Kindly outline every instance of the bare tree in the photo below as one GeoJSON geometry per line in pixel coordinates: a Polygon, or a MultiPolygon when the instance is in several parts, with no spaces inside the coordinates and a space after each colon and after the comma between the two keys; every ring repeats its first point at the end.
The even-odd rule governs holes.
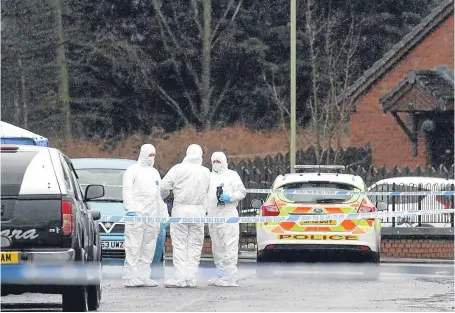
{"type": "Polygon", "coordinates": [[[315,147],[317,163],[320,163],[321,137],[321,131],[320,124],[322,123],[324,116],[320,111],[319,88],[320,72],[318,72],[319,65],[318,52],[316,44],[316,39],[321,30],[320,21],[319,19],[314,17],[315,13],[313,11],[315,4],[313,0],[306,0],[305,21],[305,25],[309,51],[309,59],[311,67],[311,88],[312,92],[308,99],[311,115],[312,125],[316,136],[315,147]]]}
{"type": "Polygon", "coordinates": [[[352,2],[348,0],[350,19],[349,29],[344,38],[335,39],[335,34],[334,30],[336,17],[333,16],[330,6],[325,30],[325,51],[327,68],[329,83],[329,92],[326,101],[329,110],[327,119],[325,125],[327,129],[326,135],[328,146],[327,163],[330,163],[330,149],[334,148],[335,153],[334,162],[337,162],[341,145],[341,141],[344,131],[344,127],[353,109],[353,102],[341,102],[337,101],[340,95],[346,91],[349,86],[353,76],[353,68],[355,65],[355,57],[358,50],[362,25],[362,21],[356,17],[353,7],[352,2]],[[332,139],[335,139],[335,147],[332,146],[332,139]]]}
{"type": "Polygon", "coordinates": [[[263,82],[266,86],[268,91],[268,96],[276,106],[280,114],[280,126],[283,130],[286,124],[286,120],[288,120],[290,113],[289,96],[288,98],[287,90],[283,84],[277,83],[276,73],[276,69],[272,67],[269,71],[269,73],[264,69],[262,72],[262,76],[263,82]]]}
{"type": "Polygon", "coordinates": [[[65,33],[63,28],[62,15],[62,5],[61,0],[53,0],[53,4],[55,17],[55,21],[57,33],[59,41],[56,48],[57,52],[56,53],[58,69],[59,75],[58,74],[59,88],[59,98],[61,107],[63,112],[64,124],[64,132],[65,136],[69,138],[72,134],[71,123],[70,98],[69,91],[69,79],[68,74],[67,61],[65,51],[65,33]]]}
{"type": "Polygon", "coordinates": [[[337,162],[341,145],[341,140],[344,134],[344,127],[353,109],[353,102],[340,102],[336,100],[346,91],[352,81],[355,62],[355,55],[358,51],[362,22],[361,18],[356,16],[351,1],[348,1],[350,22],[348,30],[344,37],[337,36],[334,30],[343,18],[333,11],[330,0],[327,9],[317,17],[314,12],[312,0],[308,0],[306,8],[306,26],[308,39],[310,63],[311,64],[312,94],[309,101],[310,102],[311,116],[316,136],[316,157],[319,163],[324,162],[320,153],[322,140],[328,143],[327,164],[331,162],[330,149],[335,150],[334,162],[337,162]],[[315,45],[316,41],[322,42],[320,50],[315,45]]]}
{"type": "Polygon", "coordinates": [[[153,4],[157,17],[162,40],[166,51],[172,64],[176,78],[190,107],[190,116],[184,112],[182,105],[175,99],[170,94],[163,85],[159,89],[163,98],[181,115],[186,115],[187,122],[190,118],[206,129],[210,129],[215,123],[215,117],[221,104],[232,85],[233,75],[225,77],[224,87],[216,91],[213,85],[211,73],[212,65],[212,54],[215,47],[228,38],[229,34],[228,30],[236,18],[243,0],[228,0],[222,13],[217,20],[212,17],[212,0],[191,0],[190,11],[186,16],[192,16],[191,22],[186,18],[182,18],[176,8],[182,4],[175,0],[166,0],[166,11],[158,0],[153,0],[153,4]],[[190,32],[195,29],[195,35],[190,32]],[[189,73],[189,82],[187,73],[189,73]]]}
{"type": "Polygon", "coordinates": [[[53,87],[56,81],[55,73],[55,29],[52,20],[53,15],[47,1],[34,2],[30,0],[10,0],[2,6],[2,110],[4,114],[4,119],[13,122],[19,126],[32,129],[37,133],[44,124],[50,125],[47,109],[55,110],[54,92],[53,87]]]}
{"type": "Polygon", "coordinates": [[[19,52],[18,59],[18,67],[20,71],[21,90],[22,100],[23,123],[23,126],[26,130],[28,127],[28,107],[27,94],[26,81],[25,77],[26,75],[25,70],[22,63],[22,57],[20,53],[19,52]]]}

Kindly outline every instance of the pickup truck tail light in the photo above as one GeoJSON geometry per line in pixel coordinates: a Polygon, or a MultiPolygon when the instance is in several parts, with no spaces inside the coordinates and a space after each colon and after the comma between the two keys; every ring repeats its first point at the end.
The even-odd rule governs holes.
{"type": "Polygon", "coordinates": [[[62,225],[63,235],[72,235],[73,231],[73,220],[72,207],[72,203],[68,201],[62,201],[61,209],[62,215],[62,225]]]}
{"type": "Polygon", "coordinates": [[[274,200],[271,200],[271,201],[264,203],[261,208],[262,210],[262,216],[278,216],[280,213],[280,211],[274,200]]]}

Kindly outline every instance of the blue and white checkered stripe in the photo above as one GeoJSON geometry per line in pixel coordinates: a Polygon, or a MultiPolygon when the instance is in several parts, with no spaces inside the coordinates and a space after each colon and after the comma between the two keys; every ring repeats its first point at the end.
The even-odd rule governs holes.
{"type": "MultiPolygon", "coordinates": [[[[268,194],[275,193],[291,195],[295,194],[308,195],[356,195],[379,196],[455,196],[455,191],[414,191],[416,192],[388,191],[375,192],[367,191],[338,191],[310,190],[283,190],[261,189],[246,189],[246,193],[259,194],[268,194]]],[[[122,188],[122,185],[104,185],[104,187],[113,188],[122,188]]],[[[84,186],[88,184],[80,184],[84,186]]]]}
{"type": "Polygon", "coordinates": [[[303,215],[278,216],[272,217],[261,217],[257,216],[253,217],[172,217],[168,218],[152,217],[130,216],[117,216],[105,215],[101,216],[100,222],[131,222],[160,223],[178,224],[199,223],[232,224],[253,223],[276,222],[291,222],[312,221],[316,221],[364,219],[383,219],[393,217],[400,217],[426,215],[434,215],[454,213],[455,209],[445,209],[443,210],[429,210],[415,211],[393,212],[350,213],[346,214],[325,214],[303,215]]]}

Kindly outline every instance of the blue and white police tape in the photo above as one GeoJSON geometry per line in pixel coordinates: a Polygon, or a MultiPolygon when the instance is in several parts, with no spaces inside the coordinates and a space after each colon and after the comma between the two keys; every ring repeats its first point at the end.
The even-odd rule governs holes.
{"type": "Polygon", "coordinates": [[[21,263],[17,264],[2,264],[1,269],[1,283],[10,284],[43,285],[95,285],[101,283],[102,272],[101,265],[96,263],[75,263],[59,264],[55,263],[45,264],[21,263]]]}
{"type": "Polygon", "coordinates": [[[392,212],[385,212],[355,213],[333,214],[316,214],[300,215],[278,216],[265,216],[243,217],[156,217],[132,216],[124,216],[102,215],[99,221],[104,222],[119,223],[123,222],[142,223],[161,223],[178,224],[201,223],[228,224],[256,223],[273,222],[292,222],[315,221],[341,220],[374,219],[383,219],[391,217],[401,217],[425,215],[434,215],[454,213],[455,209],[446,209],[442,210],[428,210],[414,211],[392,212]]]}
{"type": "MultiPolygon", "coordinates": [[[[269,189],[246,189],[246,192],[252,194],[269,194],[276,193],[290,195],[298,194],[301,195],[337,195],[344,196],[353,195],[382,196],[455,196],[455,191],[446,190],[432,191],[415,191],[411,192],[403,191],[342,191],[340,190],[336,191],[332,191],[316,189],[310,189],[306,190],[298,189],[275,189],[277,190],[269,189]]],[[[122,185],[104,185],[104,187],[111,188],[122,188],[122,185]]],[[[85,184],[81,184],[82,186],[87,185],[85,184]]]]}
{"type": "Polygon", "coordinates": [[[419,191],[413,192],[391,191],[384,192],[362,191],[333,191],[313,189],[305,190],[295,190],[287,189],[283,190],[277,189],[278,190],[266,189],[246,189],[247,193],[266,194],[276,193],[281,194],[292,195],[296,194],[303,195],[338,195],[342,196],[346,195],[350,195],[385,196],[434,196],[438,195],[447,196],[451,196],[455,195],[455,191],[419,191]]]}

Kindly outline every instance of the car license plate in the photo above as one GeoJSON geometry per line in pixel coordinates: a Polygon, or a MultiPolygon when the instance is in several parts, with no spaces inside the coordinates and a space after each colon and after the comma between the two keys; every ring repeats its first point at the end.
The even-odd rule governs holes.
{"type": "Polygon", "coordinates": [[[1,252],[1,264],[15,264],[19,263],[19,256],[18,252],[1,252]]]}
{"type": "Polygon", "coordinates": [[[301,220],[300,225],[337,225],[336,221],[335,220],[331,220],[329,221],[302,221],[301,220]]]}
{"type": "Polygon", "coordinates": [[[124,241],[103,241],[102,244],[102,249],[109,250],[123,250],[124,248],[124,241]]]}

